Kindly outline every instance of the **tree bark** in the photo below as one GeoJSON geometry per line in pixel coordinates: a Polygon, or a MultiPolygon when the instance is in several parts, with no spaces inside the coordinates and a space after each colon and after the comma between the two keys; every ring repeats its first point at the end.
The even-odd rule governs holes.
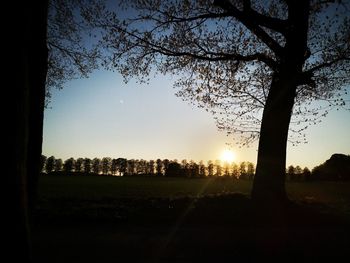
{"type": "Polygon", "coordinates": [[[259,145],[256,172],[253,184],[252,195],[252,199],[259,203],[271,204],[275,203],[283,203],[288,200],[285,188],[286,158],[289,125],[292,114],[298,80],[306,59],[307,50],[307,35],[309,27],[309,16],[310,0],[304,0],[302,1],[287,1],[288,9],[288,28],[285,34],[286,42],[283,53],[279,60],[278,70],[275,71],[266,103],[264,109],[260,133],[259,145]]]}
{"type": "Polygon", "coordinates": [[[252,193],[252,200],[259,202],[263,202],[267,204],[271,204],[271,202],[283,202],[287,200],[285,185],[286,152],[289,126],[293,108],[296,91],[296,87],[293,75],[288,69],[274,75],[264,110],[262,120],[259,143],[258,156],[255,178],[254,179],[252,193]]]}
{"type": "Polygon", "coordinates": [[[38,167],[39,163],[31,163],[40,160],[41,150],[42,127],[43,105],[45,97],[45,87],[47,60],[46,35],[48,1],[33,1],[24,3],[10,2],[3,11],[12,13],[16,22],[8,23],[4,33],[6,47],[4,51],[6,58],[4,65],[7,71],[3,76],[3,83],[9,85],[4,96],[6,107],[3,112],[5,125],[1,131],[5,140],[5,147],[4,151],[6,155],[4,163],[6,164],[5,177],[4,221],[3,225],[5,229],[3,239],[5,246],[3,258],[9,258],[13,261],[32,262],[30,239],[29,210],[29,187],[30,175],[35,172],[31,165],[38,167]]]}
{"type": "Polygon", "coordinates": [[[28,179],[28,197],[29,211],[33,210],[35,206],[37,191],[37,186],[40,172],[43,136],[43,125],[45,102],[45,89],[48,64],[48,56],[47,41],[46,37],[47,33],[47,18],[48,0],[35,5],[33,12],[33,14],[36,14],[32,21],[31,38],[30,42],[28,46],[29,50],[29,60],[32,66],[28,69],[29,73],[29,79],[31,87],[29,95],[29,129],[27,165],[28,179]]]}

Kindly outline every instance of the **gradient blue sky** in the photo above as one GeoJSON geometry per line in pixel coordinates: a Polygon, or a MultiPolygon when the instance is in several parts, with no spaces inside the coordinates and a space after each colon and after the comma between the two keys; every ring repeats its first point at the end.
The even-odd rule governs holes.
{"type": "MultiPolygon", "coordinates": [[[[105,71],[96,71],[87,79],[79,79],[68,82],[63,90],[57,90],[53,91],[52,101],[49,108],[45,110],[43,150],[44,155],[63,159],[83,157],[103,157],[154,160],[158,158],[169,159],[204,161],[220,159],[222,152],[229,147],[225,144],[232,141],[232,137],[227,137],[225,132],[219,132],[216,127],[212,116],[204,110],[190,105],[174,95],[176,91],[172,86],[173,79],[168,76],[158,76],[147,85],[141,85],[132,80],[126,85],[118,73],[105,71]]],[[[350,154],[350,112],[333,110],[322,123],[307,129],[308,144],[300,145],[296,147],[289,145],[287,152],[287,165],[293,164],[311,168],[325,161],[334,153],[350,154]]],[[[256,163],[257,144],[247,148],[233,147],[237,162],[248,161],[256,163]]]]}

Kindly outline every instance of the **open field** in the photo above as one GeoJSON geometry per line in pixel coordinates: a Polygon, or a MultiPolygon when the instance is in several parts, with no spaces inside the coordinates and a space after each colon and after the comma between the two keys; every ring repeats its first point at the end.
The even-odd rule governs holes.
{"type": "MultiPolygon", "coordinates": [[[[249,197],[253,181],[233,180],[229,178],[212,179],[206,178],[202,179],[139,177],[135,177],[75,176],[41,176],[39,183],[39,200],[65,200],[98,201],[118,199],[141,199],[164,198],[172,199],[186,197],[196,197],[208,195],[216,195],[234,193],[240,193],[249,197]]],[[[286,187],[290,199],[299,203],[314,204],[322,205],[331,209],[335,212],[343,213],[350,216],[350,182],[332,182],[322,181],[320,182],[287,182],[286,187]]]]}
{"type": "Polygon", "coordinates": [[[119,177],[97,176],[43,176],[40,178],[39,191],[39,196],[46,198],[64,198],[93,199],[118,198],[173,198],[189,196],[194,196],[212,194],[218,194],[226,192],[233,192],[249,194],[251,187],[251,181],[223,179],[211,179],[207,178],[201,179],[174,178],[160,177],[119,177]]]}
{"type": "Polygon", "coordinates": [[[350,183],[321,182],[303,183],[288,183],[287,187],[290,198],[300,204],[270,209],[254,207],[249,197],[252,182],[223,179],[148,178],[142,177],[133,178],[99,177],[61,177],[45,176],[40,178],[38,204],[34,219],[33,240],[33,247],[35,262],[178,262],[221,262],[236,261],[255,262],[265,259],[282,262],[297,262],[327,260],[333,262],[348,255],[348,245],[350,241],[349,191],[350,183]]]}

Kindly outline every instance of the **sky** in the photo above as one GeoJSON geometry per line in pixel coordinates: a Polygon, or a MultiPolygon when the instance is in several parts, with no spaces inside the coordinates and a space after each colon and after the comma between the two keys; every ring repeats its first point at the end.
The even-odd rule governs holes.
{"type": "MultiPolygon", "coordinates": [[[[235,153],[235,162],[249,161],[256,164],[257,152],[257,144],[253,144],[248,148],[230,147],[226,144],[232,142],[232,136],[227,138],[226,133],[218,130],[211,114],[190,104],[175,96],[176,91],[172,86],[174,79],[170,76],[157,76],[147,84],[141,85],[132,80],[126,85],[119,73],[101,70],[94,72],[88,79],[78,79],[67,82],[62,90],[54,90],[52,94],[52,101],[45,111],[44,122],[43,154],[48,157],[53,156],[65,160],[71,157],[75,158],[103,158],[103,157],[153,160],[160,159],[205,161],[220,159],[224,150],[229,148],[235,153]]],[[[309,143],[297,146],[288,145],[287,152],[287,165],[298,165],[311,168],[324,162],[334,153],[350,154],[350,111],[339,111],[333,110],[320,124],[310,127],[306,133],[309,143]]]]}

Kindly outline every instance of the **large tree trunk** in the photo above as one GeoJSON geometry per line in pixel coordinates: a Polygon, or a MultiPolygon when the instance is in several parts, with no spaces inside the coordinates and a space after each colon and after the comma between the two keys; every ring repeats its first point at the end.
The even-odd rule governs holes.
{"type": "Polygon", "coordinates": [[[28,204],[29,200],[29,182],[33,173],[37,174],[31,166],[38,167],[41,153],[42,122],[44,101],[47,60],[46,33],[48,1],[32,1],[23,3],[14,2],[6,6],[6,11],[14,15],[15,22],[8,24],[7,32],[4,33],[8,46],[4,51],[9,58],[4,64],[9,73],[3,75],[3,82],[8,85],[6,90],[7,94],[3,97],[7,106],[3,112],[5,117],[2,133],[5,140],[5,150],[6,158],[4,162],[7,168],[5,172],[5,194],[6,198],[3,212],[5,221],[3,225],[5,229],[3,239],[5,246],[3,259],[12,261],[31,262],[29,214],[28,204]]]}
{"type": "Polygon", "coordinates": [[[6,113],[4,113],[6,126],[2,130],[2,135],[5,140],[5,161],[6,169],[4,174],[5,180],[5,184],[4,188],[5,192],[3,200],[4,208],[2,211],[4,221],[2,224],[5,235],[2,236],[5,247],[4,251],[6,255],[2,255],[3,260],[10,259],[13,261],[25,260],[25,262],[29,261],[30,257],[29,234],[27,196],[27,155],[28,133],[28,104],[29,84],[26,75],[26,64],[24,55],[21,50],[15,51],[23,55],[23,57],[15,56],[17,64],[15,68],[17,74],[14,76],[5,74],[5,83],[11,83],[13,88],[10,88],[6,98],[8,104],[6,113]]]}
{"type": "Polygon", "coordinates": [[[34,209],[37,191],[37,187],[41,166],[41,160],[43,136],[43,125],[45,102],[45,89],[48,65],[48,56],[47,41],[46,37],[47,33],[47,18],[48,0],[44,1],[40,1],[40,4],[36,4],[33,11],[34,18],[31,31],[32,35],[31,40],[28,46],[29,50],[29,60],[32,66],[28,69],[29,73],[29,79],[31,87],[29,95],[29,129],[27,166],[28,178],[28,199],[30,211],[34,209]]]}
{"type": "Polygon", "coordinates": [[[258,202],[263,202],[267,204],[277,201],[286,201],[287,197],[285,189],[286,152],[289,126],[293,108],[296,90],[295,82],[292,73],[285,70],[284,72],[274,75],[264,110],[263,115],[260,133],[258,156],[256,171],[252,192],[252,199],[258,202]]]}
{"type": "Polygon", "coordinates": [[[288,7],[288,21],[289,27],[285,33],[286,43],[284,47],[284,54],[281,55],[279,62],[279,68],[274,74],[266,103],[264,109],[260,133],[257,165],[252,192],[252,199],[260,204],[264,203],[268,205],[279,202],[280,203],[287,201],[287,196],[285,188],[286,153],[287,147],[289,125],[292,114],[298,80],[307,56],[307,38],[309,14],[309,0],[302,1],[287,1],[288,7]]]}

